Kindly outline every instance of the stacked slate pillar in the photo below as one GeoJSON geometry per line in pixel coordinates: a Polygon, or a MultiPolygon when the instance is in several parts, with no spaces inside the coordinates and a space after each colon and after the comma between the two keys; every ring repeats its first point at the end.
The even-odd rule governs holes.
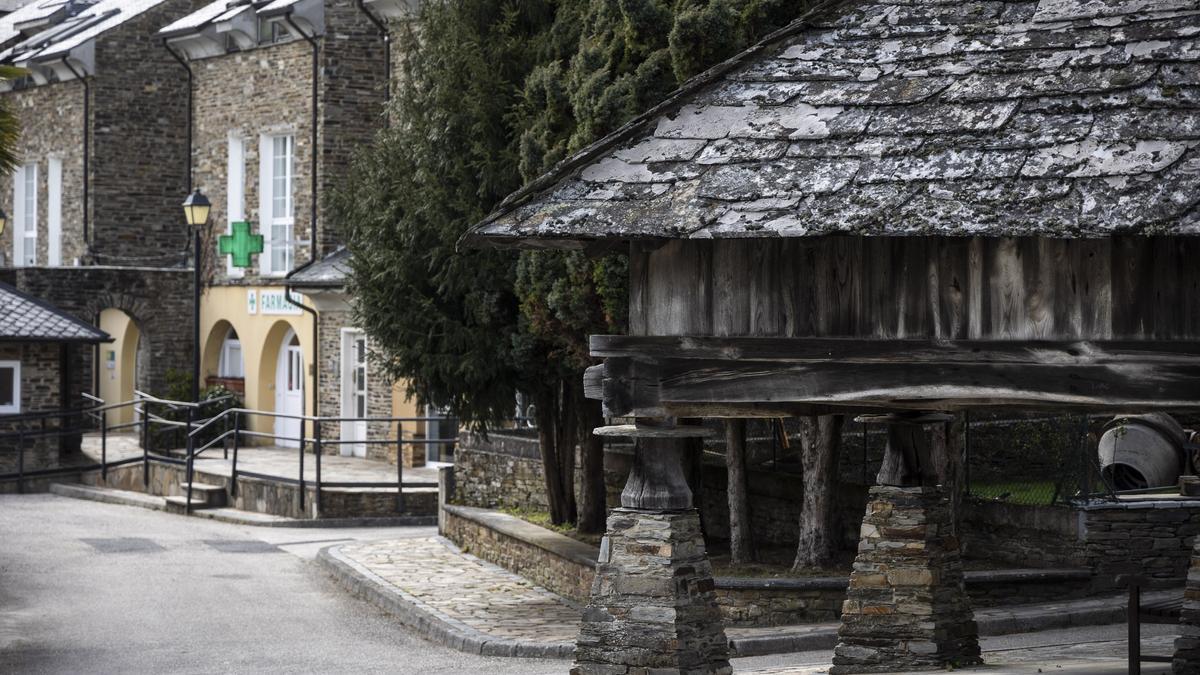
{"type": "Polygon", "coordinates": [[[1179,627],[1180,635],[1175,642],[1175,652],[1173,660],[1173,671],[1178,675],[1194,675],[1200,673],[1200,537],[1197,537],[1193,547],[1192,558],[1187,576],[1179,627]]]}
{"type": "Polygon", "coordinates": [[[640,425],[597,429],[602,434],[635,437],[635,462],[622,496],[622,507],[614,510],[608,520],[590,601],[584,611],[572,675],[610,675],[644,673],[713,675],[732,673],[728,660],[728,646],[715,596],[711,568],[707,558],[698,513],[683,474],[682,458],[687,436],[703,434],[704,429],[666,428],[644,428],[640,425]]]}
{"type": "Polygon", "coordinates": [[[895,671],[968,665],[980,662],[977,629],[964,587],[959,544],[954,532],[948,495],[936,484],[929,449],[930,436],[924,425],[940,421],[936,416],[889,417],[889,445],[878,485],[872,488],[862,524],[859,546],[849,583],[831,674],[895,671]]]}

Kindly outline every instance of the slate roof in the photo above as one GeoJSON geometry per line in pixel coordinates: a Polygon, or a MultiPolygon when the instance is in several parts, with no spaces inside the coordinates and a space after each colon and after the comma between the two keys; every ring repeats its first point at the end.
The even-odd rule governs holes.
{"type": "Polygon", "coordinates": [[[575,247],[597,239],[811,236],[832,233],[879,235],[1011,235],[1102,236],[1119,233],[1200,234],[1200,0],[888,0],[826,3],[748,51],[689,82],[667,101],[513,195],[465,237],[470,243],[575,247]]]}
{"type": "Polygon", "coordinates": [[[100,0],[96,2],[85,0],[36,0],[0,18],[0,45],[7,47],[0,55],[0,61],[19,65],[32,62],[45,62],[58,60],[110,30],[161,4],[165,0],[100,0]],[[22,26],[41,25],[40,30],[22,26]]]}
{"type": "Polygon", "coordinates": [[[8,284],[0,283],[0,342],[77,342],[94,343],[111,341],[111,337],[102,331],[38,299],[23,293],[8,284]]]}
{"type": "Polygon", "coordinates": [[[341,247],[312,265],[302,269],[289,276],[287,280],[288,285],[297,288],[335,288],[344,286],[350,270],[351,253],[345,248],[341,247]]]}

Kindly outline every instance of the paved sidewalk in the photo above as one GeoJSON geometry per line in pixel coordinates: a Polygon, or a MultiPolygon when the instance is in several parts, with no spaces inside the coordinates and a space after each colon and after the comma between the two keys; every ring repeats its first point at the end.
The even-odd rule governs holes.
{"type": "MultiPolygon", "coordinates": [[[[322,551],[318,559],[346,589],[386,609],[430,639],[478,654],[571,658],[580,616],[580,608],[519,576],[463,552],[442,537],[389,540],[333,546],[322,551]]],[[[980,610],[975,614],[982,635],[998,635],[1062,627],[1113,623],[1123,618],[1125,598],[1113,597],[980,610]]],[[[826,623],[762,628],[730,628],[726,630],[735,656],[759,655],[831,648],[836,641],[837,623],[826,623]]]]}
{"type": "MultiPolygon", "coordinates": [[[[395,482],[397,470],[394,464],[376,460],[335,455],[323,455],[321,459],[322,480],[328,482],[395,482]]],[[[238,453],[238,472],[251,472],[286,478],[296,478],[299,473],[299,450],[294,448],[264,447],[242,447],[238,453]]],[[[131,457],[141,457],[143,453],[136,433],[110,434],[107,441],[107,456],[110,462],[131,457]]],[[[221,448],[205,450],[195,461],[195,469],[201,472],[227,477],[232,474],[232,459],[224,459],[221,448]]],[[[425,466],[403,469],[404,483],[437,483],[440,463],[431,462],[425,466]]],[[[82,452],[96,461],[100,459],[100,440],[97,434],[88,434],[83,437],[82,452]]],[[[305,455],[305,480],[315,481],[316,473],[314,455],[310,452],[305,455]]],[[[359,488],[365,490],[387,490],[391,488],[359,488]]]]}

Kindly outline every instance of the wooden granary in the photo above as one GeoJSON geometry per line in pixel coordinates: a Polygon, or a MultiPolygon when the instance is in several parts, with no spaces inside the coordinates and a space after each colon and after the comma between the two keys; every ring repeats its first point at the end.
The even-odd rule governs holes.
{"type": "Polygon", "coordinates": [[[690,82],[665,102],[518,192],[466,237],[474,245],[629,251],[631,272],[630,335],[592,337],[592,354],[602,360],[585,383],[611,416],[634,417],[635,424],[601,431],[638,438],[636,465],[620,509],[613,514],[593,603],[586,612],[577,665],[580,673],[621,672],[618,668],[661,667],[684,672],[721,672],[728,664],[703,592],[707,563],[664,554],[661,570],[690,569],[688,591],[654,599],[629,579],[646,563],[637,552],[664,531],[675,552],[694,547],[690,494],[679,479],[678,446],[700,430],[674,422],[681,418],[771,416],[836,412],[884,414],[896,467],[872,493],[835,663],[844,672],[969,662],[979,654],[962,590],[956,541],[937,532],[944,509],[920,430],[940,413],[971,407],[1125,412],[1197,407],[1200,397],[1200,8],[1197,0],[887,0],[825,3],[762,43],[690,82]],[[899,522],[919,522],[922,559],[900,562],[882,554],[899,522]],[[630,635],[655,633],[690,637],[650,659],[630,635]]]}

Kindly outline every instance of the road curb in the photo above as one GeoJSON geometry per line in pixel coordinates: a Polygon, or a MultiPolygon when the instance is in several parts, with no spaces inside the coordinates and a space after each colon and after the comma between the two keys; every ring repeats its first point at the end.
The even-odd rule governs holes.
{"type": "Polygon", "coordinates": [[[339,544],[322,549],[317,556],[316,561],[332,575],[339,584],[353,595],[383,609],[427,639],[465,652],[486,656],[505,656],[568,659],[573,657],[575,646],[571,643],[541,643],[492,637],[450,617],[384,580],[361,564],[347,558],[341,554],[339,544]]]}
{"type": "MultiPolygon", "coordinates": [[[[437,524],[437,516],[407,516],[354,518],[299,519],[227,508],[194,509],[191,516],[233,524],[261,527],[292,528],[320,528],[432,526],[437,524]]],[[[48,487],[51,493],[59,496],[119,505],[133,506],[160,511],[166,511],[165,498],[155,495],[79,484],[53,483],[48,487]]]]}

